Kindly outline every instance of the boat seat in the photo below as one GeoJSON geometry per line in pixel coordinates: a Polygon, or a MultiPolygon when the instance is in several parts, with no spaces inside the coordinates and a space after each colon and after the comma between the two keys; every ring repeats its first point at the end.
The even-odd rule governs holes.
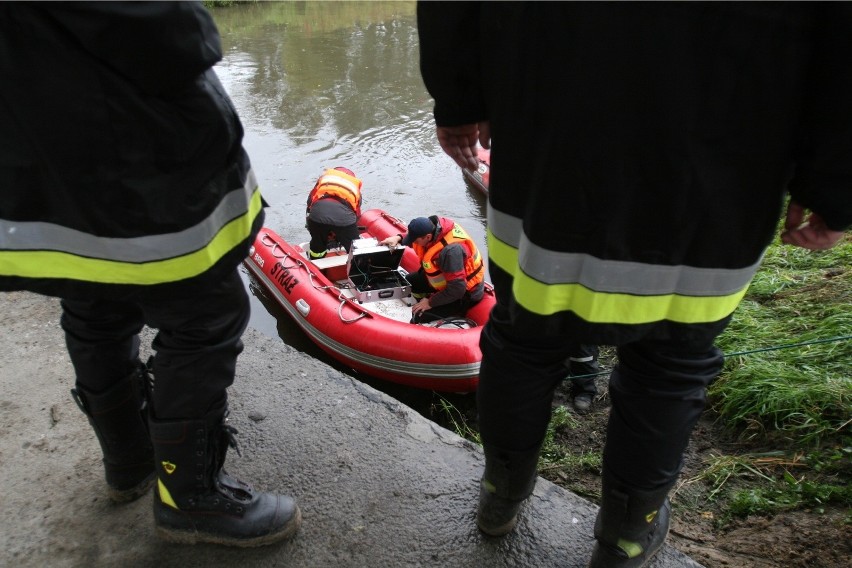
{"type": "Polygon", "coordinates": [[[345,266],[348,259],[348,255],[344,254],[342,255],[328,256],[310,261],[321,270],[326,270],[324,269],[340,266],[345,266]]]}
{"type": "Polygon", "coordinates": [[[311,261],[328,279],[334,282],[348,277],[347,266],[348,254],[340,254],[338,255],[329,255],[325,257],[311,261]]]}

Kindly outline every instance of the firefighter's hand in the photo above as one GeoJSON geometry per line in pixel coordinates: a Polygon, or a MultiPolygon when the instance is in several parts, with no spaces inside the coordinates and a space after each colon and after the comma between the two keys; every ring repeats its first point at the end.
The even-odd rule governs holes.
{"type": "Polygon", "coordinates": [[[480,122],[471,124],[455,126],[439,126],[436,130],[438,140],[442,150],[461,167],[474,172],[479,166],[476,147],[479,140],[484,148],[490,148],[490,126],[488,122],[480,122]]]}
{"type": "Polygon", "coordinates": [[[390,247],[395,248],[401,244],[402,238],[400,235],[394,235],[384,239],[377,244],[381,245],[385,245],[390,247]]]}
{"type": "Polygon", "coordinates": [[[806,209],[792,200],[789,205],[785,222],[785,229],[780,236],[783,243],[811,250],[824,250],[833,247],[844,235],[844,231],[835,231],[827,227],[821,216],[815,212],[806,213],[806,209]]]}
{"type": "Polygon", "coordinates": [[[423,298],[416,303],[412,307],[412,314],[416,317],[420,315],[425,312],[431,308],[428,298],[423,298]]]}

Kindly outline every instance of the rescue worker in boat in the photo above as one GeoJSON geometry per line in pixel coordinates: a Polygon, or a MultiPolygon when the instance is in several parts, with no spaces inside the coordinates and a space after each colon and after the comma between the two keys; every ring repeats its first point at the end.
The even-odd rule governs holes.
{"type": "Polygon", "coordinates": [[[344,167],[335,167],[324,172],[319,178],[307,198],[306,227],[310,234],[309,260],[316,260],[326,256],[329,242],[337,242],[348,252],[353,241],[360,237],[357,224],[357,220],[361,213],[361,193],[362,181],[350,170],[344,167]]]}
{"type": "Polygon", "coordinates": [[[420,271],[407,275],[414,296],[422,296],[412,308],[412,323],[425,323],[456,315],[464,315],[468,309],[480,301],[484,294],[484,265],[481,255],[472,239],[464,229],[452,220],[444,217],[432,216],[415,218],[409,224],[405,238],[400,234],[383,239],[379,244],[394,247],[398,245],[409,246],[417,253],[421,263],[420,271]]]}

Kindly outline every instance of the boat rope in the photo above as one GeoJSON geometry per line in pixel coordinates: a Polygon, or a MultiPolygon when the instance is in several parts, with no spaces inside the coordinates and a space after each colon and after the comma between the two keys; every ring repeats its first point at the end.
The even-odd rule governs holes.
{"type": "Polygon", "coordinates": [[[289,269],[294,268],[301,268],[308,274],[310,283],[313,288],[319,290],[326,290],[336,287],[332,286],[319,286],[314,283],[314,273],[308,267],[305,261],[299,258],[292,256],[288,251],[284,251],[282,247],[272,238],[268,235],[264,234],[260,241],[266,246],[272,249],[270,253],[273,258],[282,259],[281,267],[289,269]],[[285,264],[287,258],[292,260],[294,264],[290,265],[285,264]],[[275,254],[280,250],[283,254],[275,254]]]}
{"type": "Polygon", "coordinates": [[[287,258],[290,254],[283,249],[273,238],[266,234],[263,234],[261,240],[261,242],[266,246],[272,249],[270,254],[275,258],[287,258]],[[283,253],[279,255],[275,252],[280,249],[283,253]]]}
{"type": "Polygon", "coordinates": [[[309,280],[312,287],[317,290],[321,290],[325,291],[331,289],[336,289],[338,288],[332,285],[325,286],[327,285],[316,285],[314,282],[314,273],[307,269],[307,267],[304,267],[309,277],[309,280]]]}
{"type": "Polygon", "coordinates": [[[346,297],[341,293],[338,297],[340,304],[338,308],[338,315],[341,321],[345,323],[352,323],[360,319],[368,316],[368,313],[365,311],[360,311],[358,315],[354,318],[348,319],[344,317],[342,311],[344,306],[348,303],[355,307],[356,305],[350,299],[346,297]]]}
{"type": "MultiPolygon", "coordinates": [[[[749,355],[757,353],[773,351],[834,342],[845,341],[852,339],[852,335],[844,335],[830,338],[787,344],[756,349],[729,353],[723,355],[727,359],[739,356],[749,355]]],[[[593,373],[578,375],[569,375],[564,380],[571,380],[581,378],[594,377],[604,375],[611,373],[612,369],[608,369],[593,373]]]]}
{"type": "Polygon", "coordinates": [[[469,318],[458,316],[459,317],[454,317],[437,320],[424,325],[427,327],[442,328],[449,328],[468,329],[477,327],[477,323],[473,320],[469,318]]]}

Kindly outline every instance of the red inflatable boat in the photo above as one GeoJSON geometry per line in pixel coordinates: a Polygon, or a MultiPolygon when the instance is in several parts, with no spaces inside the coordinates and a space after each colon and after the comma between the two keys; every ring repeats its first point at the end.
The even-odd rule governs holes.
{"type": "Polygon", "coordinates": [[[354,242],[348,255],[343,249],[329,251],[325,258],[309,262],[301,245],[290,244],[270,229],[263,227],[244,263],[256,279],[267,289],[314,343],[334,358],[360,372],[404,385],[447,392],[470,392],[476,390],[481,358],[479,335],[495,301],[493,290],[487,283],[485,297],[464,316],[418,325],[410,324],[411,306],[415,303],[404,275],[419,269],[417,255],[408,247],[391,248],[377,243],[388,236],[406,233],[407,227],[403,222],[376,208],[363,213],[358,222],[362,230],[362,239],[354,242]]]}
{"type": "Polygon", "coordinates": [[[477,147],[477,155],[479,163],[478,167],[476,171],[470,171],[466,169],[462,169],[463,174],[469,183],[471,185],[482,193],[487,196],[489,191],[490,173],[490,151],[481,147],[477,147]]]}

